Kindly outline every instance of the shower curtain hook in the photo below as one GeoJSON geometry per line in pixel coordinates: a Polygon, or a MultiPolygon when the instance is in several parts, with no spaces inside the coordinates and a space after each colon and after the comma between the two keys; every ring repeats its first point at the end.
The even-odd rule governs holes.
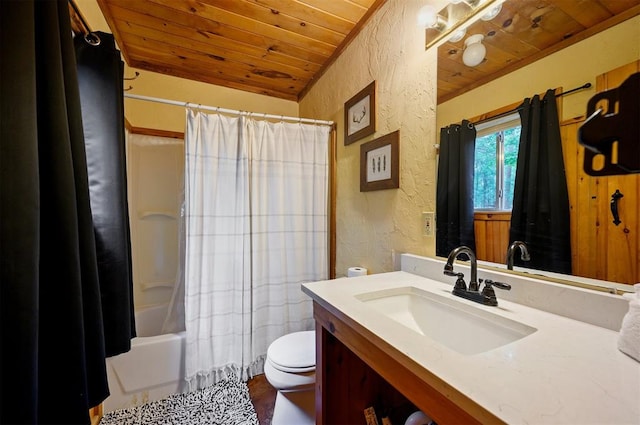
{"type": "Polygon", "coordinates": [[[124,77],[123,80],[134,80],[138,78],[140,74],[138,71],[135,71],[135,76],[133,77],[124,77]]]}
{"type": "Polygon", "coordinates": [[[95,46],[99,46],[101,44],[101,40],[99,36],[93,32],[90,32],[84,35],[84,37],[85,41],[89,44],[95,47],[95,46]]]}

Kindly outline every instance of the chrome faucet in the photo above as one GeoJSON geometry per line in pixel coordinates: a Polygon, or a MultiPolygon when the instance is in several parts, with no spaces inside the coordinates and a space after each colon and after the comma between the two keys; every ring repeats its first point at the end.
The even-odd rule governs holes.
{"type": "Polygon", "coordinates": [[[511,286],[505,283],[497,282],[487,279],[484,282],[484,287],[481,293],[478,286],[483,282],[481,278],[478,282],[477,273],[477,259],[472,249],[466,246],[459,246],[450,252],[446,263],[444,267],[444,275],[457,277],[452,294],[484,305],[495,306],[499,305],[493,287],[497,287],[504,290],[510,290],[511,286]],[[453,264],[456,258],[463,253],[469,257],[471,265],[471,275],[468,289],[464,280],[464,274],[460,273],[455,273],[453,269],[453,264]]]}
{"type": "Polygon", "coordinates": [[[475,255],[472,249],[467,246],[459,246],[451,251],[448,257],[447,262],[444,267],[444,274],[451,276],[456,276],[460,277],[459,275],[453,272],[453,264],[455,260],[459,255],[463,253],[467,255],[470,261],[471,273],[469,285],[469,290],[478,291],[477,270],[477,260],[475,255]]]}
{"type": "Polygon", "coordinates": [[[514,253],[517,247],[520,249],[521,256],[520,258],[524,261],[530,261],[530,255],[527,247],[525,243],[521,241],[515,240],[517,241],[512,242],[508,248],[507,252],[506,261],[508,270],[513,270],[514,264],[514,253]]]}

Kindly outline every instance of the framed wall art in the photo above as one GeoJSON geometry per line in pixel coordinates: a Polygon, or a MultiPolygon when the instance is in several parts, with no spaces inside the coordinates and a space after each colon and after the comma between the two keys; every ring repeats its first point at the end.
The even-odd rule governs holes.
{"type": "Polygon", "coordinates": [[[398,188],[399,186],[399,130],[388,134],[361,145],[360,150],[360,192],[398,188]]]}
{"type": "Polygon", "coordinates": [[[376,122],[376,105],[375,96],[376,82],[374,81],[346,102],[344,108],[344,126],[345,128],[344,141],[345,146],[375,132],[376,122]]]}

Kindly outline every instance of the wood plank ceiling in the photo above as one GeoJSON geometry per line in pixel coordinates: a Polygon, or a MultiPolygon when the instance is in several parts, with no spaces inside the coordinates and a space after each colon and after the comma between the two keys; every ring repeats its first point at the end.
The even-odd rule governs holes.
{"type": "MultiPolygon", "coordinates": [[[[468,67],[461,61],[464,50],[464,39],[454,43],[446,42],[438,47],[438,104],[506,74],[621,22],[640,13],[640,0],[508,0],[503,3],[500,13],[493,19],[489,21],[478,20],[467,29],[466,37],[472,34],[484,34],[483,42],[487,51],[484,61],[475,67],[468,67]]],[[[620,42],[640,43],[640,40],[628,40],[620,42]]]]}
{"type": "MultiPolygon", "coordinates": [[[[128,65],[132,67],[295,101],[300,100],[371,16],[387,0],[97,0],[128,65]]],[[[478,66],[471,68],[462,63],[464,41],[443,43],[438,49],[438,103],[445,101],[640,13],[640,0],[507,0],[496,18],[490,21],[477,21],[466,34],[483,34],[487,50],[486,59],[478,66]]]]}
{"type": "Polygon", "coordinates": [[[297,101],[309,86],[339,54],[364,23],[386,0],[98,0],[99,5],[112,31],[128,65],[132,67],[285,99],[297,101]]]}

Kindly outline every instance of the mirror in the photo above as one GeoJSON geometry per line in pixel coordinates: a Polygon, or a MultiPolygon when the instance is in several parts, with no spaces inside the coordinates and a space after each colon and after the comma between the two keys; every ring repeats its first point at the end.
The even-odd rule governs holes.
{"type": "MultiPolygon", "coordinates": [[[[437,113],[437,128],[495,111],[550,88],[569,90],[589,82],[593,87],[563,97],[561,107],[561,129],[564,151],[574,152],[576,156],[570,165],[565,161],[572,213],[572,235],[573,277],[535,270],[525,270],[558,281],[584,282],[587,286],[605,281],[606,286],[632,291],[630,284],[640,281],[640,262],[637,255],[640,244],[640,198],[640,175],[601,177],[588,176],[582,170],[582,157],[577,154],[583,148],[577,144],[577,131],[584,119],[589,99],[599,91],[617,87],[630,73],[639,72],[640,46],[630,41],[640,39],[640,6],[634,6],[627,11],[627,16],[605,30],[584,38],[576,36],[580,41],[541,57],[521,68],[507,72],[503,70],[499,78],[476,85],[475,80],[486,79],[482,64],[457,75],[453,65],[460,53],[452,50],[460,49],[461,43],[445,43],[439,47],[438,82],[446,92],[457,82],[456,78],[467,78],[467,88],[450,98],[440,92],[437,113]],[[616,225],[610,211],[611,196],[618,188],[624,195],[618,202],[621,223],[616,225]],[[569,147],[565,146],[566,140],[572,140],[574,144],[569,147]]],[[[501,51],[497,35],[491,43],[487,42],[486,63],[504,60],[506,53],[501,51]]],[[[513,10],[506,6],[512,0],[508,0],[497,19],[503,24],[509,19],[516,19],[513,10]]],[[[487,28],[487,22],[476,22],[469,27],[466,34],[483,33],[487,28]]],[[[546,23],[543,9],[536,18],[528,20],[532,28],[536,22],[542,27],[546,23]]],[[[504,271],[507,266],[492,264],[504,271]]],[[[507,241],[503,250],[506,256],[507,241]]]]}

